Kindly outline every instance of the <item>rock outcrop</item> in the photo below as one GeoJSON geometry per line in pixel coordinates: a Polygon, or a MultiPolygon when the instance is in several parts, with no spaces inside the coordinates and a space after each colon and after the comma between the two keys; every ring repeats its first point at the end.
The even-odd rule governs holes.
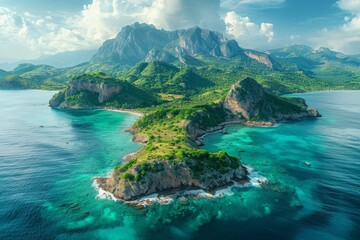
{"type": "MultiPolygon", "coordinates": [[[[70,108],[72,106],[64,101],[67,97],[70,97],[84,91],[93,93],[97,98],[97,102],[101,105],[105,101],[109,99],[122,91],[123,87],[122,85],[116,83],[94,82],[91,81],[85,76],[78,78],[74,79],[69,83],[69,87],[52,98],[49,103],[51,107],[70,108]]],[[[88,108],[91,106],[87,105],[83,108],[88,108]]],[[[82,108],[79,104],[79,106],[75,108],[82,108]]]]}
{"type": "Polygon", "coordinates": [[[263,64],[272,69],[279,69],[281,68],[280,64],[279,64],[267,54],[265,53],[259,52],[252,50],[245,50],[245,54],[250,58],[255,60],[258,62],[263,64]]]}
{"type": "Polygon", "coordinates": [[[70,80],[69,85],[65,90],[61,91],[52,98],[48,104],[52,107],[56,107],[68,109],[88,109],[106,107],[134,108],[137,107],[148,106],[156,102],[155,97],[125,81],[119,81],[102,73],[98,73],[94,74],[87,74],[81,75],[70,80]]]}
{"type": "Polygon", "coordinates": [[[111,62],[119,64],[131,66],[144,61],[163,61],[170,63],[177,61],[192,65],[197,65],[197,60],[193,57],[198,54],[206,56],[223,57],[230,58],[241,55],[246,57],[242,48],[240,48],[235,40],[229,40],[220,33],[197,27],[182,30],[172,31],[168,31],[157,29],[152,25],[137,23],[124,27],[115,39],[105,41],[97,53],[92,58],[90,62],[95,63],[111,62]]]}
{"type": "MultiPolygon", "coordinates": [[[[119,171],[115,170],[111,178],[101,179],[103,183],[99,186],[107,191],[111,192],[115,197],[124,200],[133,200],[150,194],[176,190],[195,189],[202,189],[206,191],[210,191],[219,187],[223,187],[234,183],[234,181],[239,181],[245,179],[247,175],[247,171],[244,167],[240,166],[233,169],[230,168],[221,173],[216,169],[210,169],[205,172],[199,177],[194,177],[194,172],[191,168],[191,164],[185,163],[177,163],[166,161],[156,162],[150,163],[154,166],[152,170],[147,171],[145,175],[139,180],[119,178],[119,171]]],[[[141,171],[141,165],[138,165],[126,173],[136,177],[141,171]]],[[[227,161],[231,161],[229,158],[227,161]]]]}
{"type": "Polygon", "coordinates": [[[247,78],[232,86],[223,103],[224,108],[229,110],[234,114],[240,115],[243,118],[248,121],[262,121],[277,122],[285,120],[293,120],[311,117],[319,117],[320,115],[316,109],[309,109],[303,99],[297,98],[288,98],[275,96],[265,92],[261,85],[257,83],[254,79],[247,78]]]}

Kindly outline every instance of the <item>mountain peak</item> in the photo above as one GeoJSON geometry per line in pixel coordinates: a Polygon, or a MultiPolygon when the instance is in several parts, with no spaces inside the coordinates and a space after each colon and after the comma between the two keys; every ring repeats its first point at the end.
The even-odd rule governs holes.
{"type": "Polygon", "coordinates": [[[152,24],[142,23],[136,22],[134,23],[123,27],[119,33],[119,34],[123,31],[125,31],[137,29],[151,29],[156,30],[156,27],[152,24]]]}
{"type": "Polygon", "coordinates": [[[297,98],[289,98],[279,97],[266,93],[263,87],[253,79],[248,77],[233,85],[230,90],[223,103],[224,107],[236,115],[240,115],[248,121],[267,121],[274,122],[312,117],[319,117],[320,115],[316,109],[308,109],[305,100],[297,98]]]}
{"type": "Polygon", "coordinates": [[[120,32],[115,39],[107,40],[91,60],[92,63],[114,62],[118,64],[132,66],[140,62],[155,60],[160,61],[172,62],[176,61],[188,64],[197,62],[195,58],[197,54],[204,55],[208,55],[216,57],[224,57],[229,58],[243,54],[243,50],[238,45],[236,41],[226,39],[221,33],[201,28],[198,25],[188,29],[173,31],[168,31],[161,29],[157,29],[154,25],[150,25],[136,22],[136,23],[124,27],[120,32]]]}

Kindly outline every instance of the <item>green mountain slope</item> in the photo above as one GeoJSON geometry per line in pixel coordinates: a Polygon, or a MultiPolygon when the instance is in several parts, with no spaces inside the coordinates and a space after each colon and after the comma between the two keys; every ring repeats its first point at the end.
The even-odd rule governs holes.
{"type": "Polygon", "coordinates": [[[182,98],[200,102],[210,101],[221,94],[225,94],[227,88],[238,80],[249,76],[262,83],[267,90],[273,93],[280,94],[294,92],[335,89],[359,89],[360,59],[355,56],[349,56],[323,48],[315,50],[307,46],[296,45],[264,52],[259,52],[239,47],[236,41],[226,39],[222,34],[209,30],[196,27],[188,29],[173,31],[160,30],[150,25],[137,23],[123,28],[116,38],[106,41],[89,62],[73,67],[59,69],[44,65],[21,64],[11,72],[0,72],[0,88],[21,89],[35,88],[40,89],[61,89],[65,87],[69,79],[78,75],[101,71],[115,78],[128,81],[138,87],[157,94],[162,94],[164,99],[177,99],[182,98]]]}
{"type": "Polygon", "coordinates": [[[98,72],[98,73],[80,75],[71,79],[68,87],[57,94],[50,100],[50,107],[58,107],[68,109],[87,109],[108,107],[109,108],[132,108],[149,107],[158,103],[158,99],[145,91],[138,88],[128,82],[115,79],[103,73],[98,72]]]}

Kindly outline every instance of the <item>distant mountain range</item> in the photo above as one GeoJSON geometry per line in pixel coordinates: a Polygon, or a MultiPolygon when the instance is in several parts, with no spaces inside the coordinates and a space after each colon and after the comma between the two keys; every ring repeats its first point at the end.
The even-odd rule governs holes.
{"type": "Polygon", "coordinates": [[[189,94],[202,88],[207,88],[219,86],[229,86],[240,79],[249,76],[255,78],[267,88],[280,93],[330,89],[358,89],[360,85],[360,56],[350,56],[324,48],[315,50],[310,47],[301,45],[295,45],[263,52],[241,48],[236,41],[225,38],[221,33],[197,27],[173,31],[157,29],[152,25],[136,23],[123,28],[115,38],[105,41],[98,51],[89,51],[69,52],[39,59],[30,64],[21,64],[12,71],[0,71],[0,88],[40,88],[51,89],[62,88],[69,79],[80,74],[96,72],[104,72],[116,78],[129,81],[140,87],[145,87],[152,91],[164,89],[169,93],[182,93],[180,85],[189,94]],[[35,65],[41,62],[47,65],[35,65]],[[177,84],[177,88],[173,87],[177,84]]]}
{"type": "Polygon", "coordinates": [[[316,50],[308,46],[302,45],[294,45],[290,46],[277,49],[266,51],[266,53],[275,58],[285,60],[297,64],[301,68],[306,69],[313,68],[317,66],[322,65],[328,62],[335,62],[352,65],[357,67],[360,66],[360,58],[357,56],[349,56],[342,53],[333,51],[327,48],[322,47],[316,50]]]}
{"type": "Polygon", "coordinates": [[[97,52],[97,49],[88,50],[70,51],[60,53],[53,55],[46,55],[42,56],[37,59],[31,60],[11,61],[0,63],[0,69],[7,70],[5,71],[10,71],[17,67],[18,65],[23,64],[46,65],[52,66],[58,68],[71,67],[89,61],[92,56],[97,52]]]}

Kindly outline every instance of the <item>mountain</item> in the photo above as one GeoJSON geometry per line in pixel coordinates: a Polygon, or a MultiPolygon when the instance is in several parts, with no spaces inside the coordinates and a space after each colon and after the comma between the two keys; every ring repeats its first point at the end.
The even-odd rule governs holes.
{"type": "Polygon", "coordinates": [[[282,70],[281,69],[281,65],[274,59],[268,54],[263,52],[259,52],[254,50],[248,49],[247,48],[244,52],[246,56],[257,61],[258,62],[263,64],[272,69],[282,70]]]}
{"type": "Polygon", "coordinates": [[[186,66],[179,67],[169,64],[165,62],[153,61],[155,62],[147,62],[141,63],[131,68],[127,75],[126,74],[125,79],[137,86],[141,88],[146,89],[151,92],[158,93],[183,94],[190,95],[200,91],[203,88],[209,87],[214,85],[212,82],[202,77],[197,74],[190,68],[186,66]]]}
{"type": "Polygon", "coordinates": [[[55,79],[61,71],[51,66],[45,65],[20,64],[14,70],[9,72],[3,71],[0,72],[0,88],[7,89],[52,89],[62,89],[65,85],[63,81],[55,79]]]}
{"type": "Polygon", "coordinates": [[[308,109],[304,100],[299,98],[288,98],[275,96],[265,92],[264,88],[253,79],[247,78],[230,87],[231,89],[224,101],[224,107],[234,113],[240,115],[248,121],[264,121],[277,122],[281,121],[312,117],[319,117],[320,115],[316,109],[308,109]]]}
{"type": "Polygon", "coordinates": [[[0,70],[0,77],[3,77],[7,75],[7,72],[1,69],[0,70]]]}
{"type": "Polygon", "coordinates": [[[183,30],[171,31],[160,30],[151,25],[135,23],[135,24],[124,27],[115,39],[111,39],[104,42],[97,53],[90,60],[91,64],[109,62],[131,66],[143,61],[164,61],[169,63],[176,62],[186,63],[196,62],[192,57],[199,55],[230,58],[235,56],[244,54],[242,49],[240,48],[235,40],[228,40],[220,33],[197,27],[183,30]]]}
{"type": "Polygon", "coordinates": [[[359,89],[360,83],[359,75],[360,59],[355,56],[351,56],[336,52],[324,47],[317,49],[316,50],[310,47],[302,45],[294,45],[286,47],[267,51],[268,54],[274,59],[281,64],[282,68],[286,71],[291,72],[301,71],[310,78],[318,79],[316,80],[327,89],[359,89]]]}
{"type": "Polygon", "coordinates": [[[248,49],[242,49],[235,40],[228,40],[221,33],[197,27],[172,31],[157,29],[151,25],[136,23],[125,27],[120,31],[116,38],[105,41],[90,61],[72,67],[62,68],[52,68],[47,65],[35,65],[29,64],[21,65],[12,71],[0,72],[0,88],[17,88],[60,89],[66,86],[68,80],[75,76],[95,72],[103,72],[117,79],[125,80],[165,99],[188,99],[206,102],[216,98],[239,79],[251,77],[259,81],[267,91],[278,94],[319,90],[338,89],[359,89],[360,83],[359,59],[355,56],[349,56],[323,48],[315,50],[307,46],[297,45],[261,52],[248,49]]]}
{"type": "Polygon", "coordinates": [[[29,60],[23,60],[19,61],[7,62],[0,63],[0,68],[5,70],[10,71],[17,67],[18,65],[23,64],[45,65],[49,65],[58,68],[62,68],[75,66],[85,62],[88,62],[90,59],[97,51],[96,49],[91,49],[93,50],[89,50],[69,51],[60,53],[53,55],[46,55],[42,56],[37,59],[29,60]]]}
{"type": "Polygon", "coordinates": [[[109,107],[114,108],[131,108],[148,107],[154,104],[158,104],[157,99],[146,92],[134,86],[128,82],[115,79],[103,73],[94,73],[92,74],[85,74],[72,78],[69,82],[69,86],[64,90],[58,93],[51,99],[49,103],[51,107],[58,107],[66,109],[88,109],[109,107]]]}
{"type": "Polygon", "coordinates": [[[328,62],[333,62],[345,64],[350,64],[356,66],[360,66],[360,60],[355,57],[346,55],[342,53],[333,51],[327,48],[322,47],[316,50],[308,46],[302,45],[293,45],[277,49],[269,50],[267,52],[270,56],[279,59],[287,59],[285,60],[297,64],[300,68],[309,69],[314,68],[320,65],[322,65],[328,62]]]}

